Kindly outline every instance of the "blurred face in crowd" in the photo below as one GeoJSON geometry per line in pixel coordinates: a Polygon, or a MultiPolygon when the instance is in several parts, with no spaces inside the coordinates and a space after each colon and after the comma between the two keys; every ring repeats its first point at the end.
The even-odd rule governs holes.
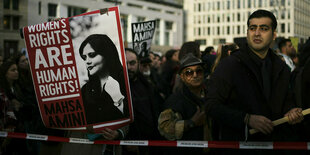
{"type": "Polygon", "coordinates": [[[167,60],[165,56],[163,56],[161,62],[161,64],[164,64],[167,60]]]}
{"type": "Polygon", "coordinates": [[[22,68],[23,69],[29,69],[29,63],[27,58],[25,57],[27,56],[22,55],[24,56],[21,56],[18,63],[18,67],[22,68]]]}
{"type": "Polygon", "coordinates": [[[156,62],[155,61],[155,56],[152,52],[151,54],[150,52],[149,57],[152,61],[151,65],[154,67],[156,62]]]}
{"type": "Polygon", "coordinates": [[[102,71],[104,67],[104,57],[96,52],[95,51],[90,45],[91,44],[87,44],[84,49],[83,52],[82,56],[81,56],[85,63],[88,71],[90,75],[94,75],[95,74],[100,72],[98,71],[102,71]]]}
{"type": "Polygon", "coordinates": [[[11,82],[9,83],[13,82],[13,81],[18,79],[19,74],[17,69],[17,65],[15,64],[14,64],[10,66],[6,74],[6,77],[7,81],[11,82]]]}
{"type": "Polygon", "coordinates": [[[155,60],[154,58],[155,63],[154,66],[155,68],[159,68],[161,64],[160,56],[156,56],[155,54],[155,60]]]}
{"type": "Polygon", "coordinates": [[[200,65],[196,65],[194,66],[190,66],[183,69],[180,75],[180,76],[182,80],[185,84],[187,86],[190,88],[199,87],[203,84],[204,71],[202,67],[200,65]]]}
{"type": "Polygon", "coordinates": [[[140,72],[145,76],[150,76],[151,72],[150,70],[151,68],[151,63],[140,63],[139,68],[140,72]]]}
{"type": "Polygon", "coordinates": [[[291,42],[287,41],[285,46],[283,47],[282,48],[282,52],[287,54],[287,55],[291,57],[295,55],[296,55],[296,50],[292,44],[291,42]]]}
{"type": "Polygon", "coordinates": [[[294,63],[295,64],[299,64],[299,58],[297,56],[292,59],[292,60],[294,63]]]}
{"type": "Polygon", "coordinates": [[[174,61],[178,62],[179,60],[179,51],[178,51],[174,53],[171,59],[174,61]]]}
{"type": "Polygon", "coordinates": [[[138,71],[138,63],[137,56],[133,53],[129,51],[126,51],[126,60],[127,64],[128,74],[130,80],[134,80],[136,77],[136,75],[138,71]]]}
{"type": "Polygon", "coordinates": [[[160,57],[156,55],[155,56],[152,52],[151,54],[150,52],[149,57],[152,61],[152,64],[151,62],[152,67],[157,68],[161,67],[160,66],[161,61],[160,63],[160,57]]]}
{"type": "Polygon", "coordinates": [[[210,54],[215,53],[215,49],[213,47],[210,52],[210,54]]]}
{"type": "Polygon", "coordinates": [[[247,41],[249,46],[253,51],[257,53],[261,53],[266,52],[269,48],[273,40],[275,40],[276,36],[276,32],[274,31],[273,33],[272,28],[272,21],[270,18],[266,17],[262,17],[260,18],[254,18],[250,19],[249,24],[249,26],[247,32],[247,41]]]}

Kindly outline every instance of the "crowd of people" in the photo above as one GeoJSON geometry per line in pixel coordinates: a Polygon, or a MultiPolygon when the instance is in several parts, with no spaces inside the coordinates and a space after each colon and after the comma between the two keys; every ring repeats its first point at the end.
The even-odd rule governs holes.
{"type": "MultiPolygon", "coordinates": [[[[212,141],[310,141],[310,116],[303,116],[302,110],[310,108],[310,76],[310,53],[309,49],[310,39],[296,51],[289,39],[284,39],[279,42],[277,51],[270,48],[276,37],[277,20],[271,12],[264,10],[257,10],[250,15],[247,22],[247,42],[241,45],[233,43],[226,43],[219,46],[216,53],[213,47],[207,47],[202,53],[197,42],[185,42],[180,49],[170,49],[162,56],[156,52],[151,52],[147,55],[140,56],[132,49],[126,47],[125,51],[134,115],[134,122],[118,130],[105,129],[102,133],[101,139],[110,140],[179,140],[212,141]],[[288,123],[275,127],[272,121],[283,117],[288,116],[288,123]],[[256,129],[259,133],[253,134],[249,133],[249,129],[256,129]]],[[[34,90],[28,61],[26,55],[19,54],[0,63],[0,130],[5,131],[52,135],[57,136],[75,136],[74,132],[51,129],[45,128],[41,120],[34,90]]],[[[242,150],[162,147],[112,146],[100,144],[89,146],[83,146],[83,144],[70,145],[58,142],[45,142],[21,139],[1,138],[1,147],[0,154],[76,154],[144,154],[169,154],[173,153],[184,154],[240,154],[293,153],[270,150],[242,150]]],[[[100,53],[100,43],[94,48],[94,43],[89,46],[86,42],[79,52],[83,60],[94,58],[84,48],[91,48],[100,53]]],[[[92,139],[87,133],[83,137],[92,139]]],[[[308,154],[302,151],[298,153],[308,154]]],[[[87,95],[87,91],[83,93],[87,95]]]]}

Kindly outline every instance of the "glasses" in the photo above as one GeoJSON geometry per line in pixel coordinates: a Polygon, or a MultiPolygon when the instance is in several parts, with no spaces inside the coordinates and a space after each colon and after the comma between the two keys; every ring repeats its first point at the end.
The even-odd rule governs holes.
{"type": "Polygon", "coordinates": [[[185,76],[190,77],[192,77],[194,75],[194,71],[195,72],[197,76],[201,76],[203,74],[203,70],[204,69],[200,68],[196,70],[188,69],[184,71],[185,76]]]}

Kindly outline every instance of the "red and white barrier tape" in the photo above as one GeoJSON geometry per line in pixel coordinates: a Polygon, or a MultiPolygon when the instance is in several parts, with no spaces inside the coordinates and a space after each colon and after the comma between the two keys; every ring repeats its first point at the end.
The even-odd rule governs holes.
{"type": "Polygon", "coordinates": [[[83,144],[99,144],[122,145],[145,146],[158,146],[181,147],[187,147],[210,148],[219,148],[242,149],[282,149],[303,150],[310,150],[310,142],[240,142],[218,141],[167,141],[145,140],[124,140],[106,141],[102,140],[90,141],[88,139],[74,138],[69,138],[53,136],[34,134],[23,133],[7,132],[0,131],[0,137],[17,138],[24,139],[39,140],[44,141],[65,142],[83,144]]]}

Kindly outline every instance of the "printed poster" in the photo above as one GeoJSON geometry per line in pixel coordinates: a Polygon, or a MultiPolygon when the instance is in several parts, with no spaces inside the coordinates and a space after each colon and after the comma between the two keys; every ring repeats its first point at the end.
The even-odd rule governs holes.
{"type": "Polygon", "coordinates": [[[133,121],[133,113],[129,85],[125,57],[123,40],[118,7],[98,10],[69,18],[63,18],[59,20],[30,26],[23,28],[24,37],[29,57],[29,60],[37,98],[42,119],[46,127],[67,130],[91,130],[98,131],[103,128],[107,127],[114,129],[121,127],[128,124],[133,121]]]}
{"type": "Polygon", "coordinates": [[[132,39],[133,47],[134,51],[136,51],[139,57],[147,57],[149,54],[151,46],[153,35],[154,37],[154,34],[156,26],[156,20],[153,20],[149,21],[136,23],[132,23],[132,39]]]}

